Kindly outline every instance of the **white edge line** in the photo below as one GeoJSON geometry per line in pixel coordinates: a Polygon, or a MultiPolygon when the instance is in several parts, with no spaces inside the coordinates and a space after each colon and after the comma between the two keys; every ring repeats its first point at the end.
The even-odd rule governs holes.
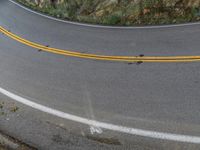
{"type": "Polygon", "coordinates": [[[181,142],[191,143],[200,144],[200,137],[196,136],[183,135],[179,134],[174,134],[170,133],[160,132],[153,131],[140,129],[128,127],[117,125],[112,124],[98,121],[85,118],[70,114],[51,108],[42,105],[31,101],[8,91],[0,87],[0,93],[1,93],[12,99],[25,105],[29,106],[33,108],[52,115],[65,119],[80,123],[91,126],[97,127],[108,130],[117,131],[117,132],[129,134],[139,136],[146,137],[163,140],[168,140],[172,141],[181,142]]]}
{"type": "Polygon", "coordinates": [[[65,23],[75,25],[86,27],[98,28],[109,29],[154,29],[165,28],[180,27],[196,25],[200,25],[200,22],[186,23],[180,24],[166,25],[144,26],[127,27],[117,26],[111,26],[95,25],[83,23],[81,23],[70,21],[64,20],[56,18],[40,13],[30,9],[12,0],[9,0],[9,1],[18,6],[30,12],[46,18],[65,23]]]}

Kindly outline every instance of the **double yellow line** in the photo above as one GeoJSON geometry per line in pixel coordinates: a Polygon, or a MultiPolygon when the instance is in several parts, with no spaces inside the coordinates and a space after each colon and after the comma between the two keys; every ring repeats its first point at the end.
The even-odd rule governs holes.
{"type": "Polygon", "coordinates": [[[113,56],[101,55],[89,54],[71,51],[69,50],[65,50],[54,48],[49,47],[35,43],[20,37],[12,33],[1,26],[0,27],[0,32],[1,32],[5,35],[21,43],[36,49],[48,52],[57,54],[62,55],[68,56],[81,58],[88,59],[99,60],[110,61],[129,62],[193,62],[200,61],[200,56],[164,56],[160,57],[154,56],[131,56],[113,56]]]}

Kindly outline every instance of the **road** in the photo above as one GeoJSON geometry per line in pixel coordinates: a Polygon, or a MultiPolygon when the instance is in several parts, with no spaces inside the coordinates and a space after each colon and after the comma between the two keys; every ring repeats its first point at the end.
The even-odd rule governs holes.
{"type": "MultiPolygon", "coordinates": [[[[60,55],[42,51],[23,44],[6,36],[5,34],[0,34],[0,87],[43,106],[57,110],[76,116],[110,124],[162,133],[200,137],[200,113],[199,109],[200,103],[199,99],[200,95],[199,89],[200,87],[200,62],[148,63],[134,63],[94,60],[60,55]]],[[[32,13],[6,0],[0,1],[0,26],[21,37],[30,41],[49,47],[69,50],[86,54],[128,56],[198,56],[200,47],[199,41],[200,37],[200,25],[196,25],[164,28],[124,29],[99,28],[76,25],[56,21],[32,13]]],[[[112,130],[102,129],[104,136],[117,136],[120,140],[129,141],[137,145],[144,145],[148,143],[155,149],[165,149],[179,147],[189,149],[198,149],[200,145],[189,142],[181,142],[175,138],[175,140],[163,140],[137,135],[131,135],[112,130]]],[[[90,133],[90,127],[68,120],[64,125],[67,129],[70,126],[77,127],[84,126],[84,133],[90,133]]],[[[27,119],[33,112],[40,121],[40,111],[34,111],[31,107],[22,105],[23,109],[30,113],[26,113],[27,119]]],[[[14,129],[15,123],[9,125],[9,132],[14,133],[14,129]]],[[[0,123],[0,126],[6,126],[6,123],[0,123]]],[[[16,125],[21,126],[19,121],[16,125]]],[[[125,144],[123,148],[128,149],[125,144]]],[[[49,120],[53,120],[50,116],[49,120]]]]}

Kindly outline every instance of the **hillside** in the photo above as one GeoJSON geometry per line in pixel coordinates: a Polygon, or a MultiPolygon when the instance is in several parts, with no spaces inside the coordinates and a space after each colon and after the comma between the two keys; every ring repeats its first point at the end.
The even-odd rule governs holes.
{"type": "Polygon", "coordinates": [[[27,6],[28,6],[53,16],[68,20],[85,22],[90,23],[94,23],[114,25],[130,25],[153,24],[161,24],[178,23],[196,21],[200,20],[200,0],[17,0],[20,2],[27,6]]]}

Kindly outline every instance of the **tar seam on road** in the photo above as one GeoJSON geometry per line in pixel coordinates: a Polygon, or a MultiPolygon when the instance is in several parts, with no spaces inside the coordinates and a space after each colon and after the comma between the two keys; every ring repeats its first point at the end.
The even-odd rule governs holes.
{"type": "Polygon", "coordinates": [[[39,104],[27,99],[8,91],[0,87],[0,93],[1,93],[14,100],[28,106],[41,111],[58,117],[76,122],[83,124],[100,128],[113,131],[127,134],[140,136],[163,140],[167,140],[179,142],[183,142],[196,144],[200,144],[200,137],[196,136],[185,135],[179,134],[174,134],[170,133],[153,131],[134,128],[117,125],[109,123],[102,122],[81,117],[63,112],[46,106],[39,104]]]}
{"type": "Polygon", "coordinates": [[[200,22],[186,23],[181,24],[165,25],[146,26],[135,26],[131,27],[133,26],[128,27],[130,26],[125,27],[121,26],[111,26],[97,25],[82,23],[70,21],[60,19],[53,17],[37,12],[26,7],[18,3],[13,0],[9,0],[9,1],[18,6],[34,14],[37,14],[38,15],[52,20],[61,22],[74,25],[86,27],[98,28],[109,29],[154,29],[165,28],[180,27],[196,25],[200,25],[200,22]]]}
{"type": "Polygon", "coordinates": [[[100,60],[109,61],[128,62],[163,62],[167,63],[172,62],[193,62],[200,61],[200,56],[142,56],[144,57],[136,56],[118,56],[100,55],[83,53],[67,50],[59,49],[46,46],[35,43],[20,37],[10,32],[1,26],[0,27],[0,32],[16,41],[17,41],[30,47],[48,52],[56,54],[74,57],[87,59],[100,60]]]}

